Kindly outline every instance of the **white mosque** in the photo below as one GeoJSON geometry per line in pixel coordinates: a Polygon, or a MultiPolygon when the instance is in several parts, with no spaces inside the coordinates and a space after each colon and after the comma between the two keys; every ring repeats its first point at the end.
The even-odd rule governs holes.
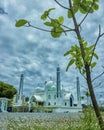
{"type": "MultiPolygon", "coordinates": [[[[75,78],[77,79],[76,82],[75,87],[76,85],[76,95],[72,95],[74,94],[70,92],[71,91],[65,89],[61,84],[60,75],[60,69],[59,65],[56,69],[56,79],[55,83],[51,78],[49,81],[45,81],[44,87],[36,87],[34,91],[29,98],[28,107],[30,112],[31,108],[32,108],[36,106],[41,106],[47,108],[52,108],[52,111],[55,112],[77,112],[82,111],[80,90],[79,79],[79,77],[75,78]],[[75,105],[75,100],[74,100],[77,96],[77,102],[75,105]]],[[[19,90],[16,103],[15,102],[13,106],[18,107],[18,106],[22,106],[24,103],[23,89],[23,85],[24,75],[22,74],[21,73],[20,82],[19,90]]]]}
{"type": "Polygon", "coordinates": [[[60,79],[60,68],[58,65],[56,72],[56,82],[55,82],[50,79],[50,80],[45,82],[44,89],[40,87],[35,88],[35,90],[33,94],[31,95],[29,103],[30,107],[32,106],[36,106],[40,105],[44,107],[51,108],[53,108],[53,111],[58,112],[77,112],[82,111],[81,103],[80,98],[80,92],[79,79],[77,76],[77,92],[75,96],[77,97],[77,105],[74,104],[74,95],[69,91],[64,89],[61,84],[60,79]]]}

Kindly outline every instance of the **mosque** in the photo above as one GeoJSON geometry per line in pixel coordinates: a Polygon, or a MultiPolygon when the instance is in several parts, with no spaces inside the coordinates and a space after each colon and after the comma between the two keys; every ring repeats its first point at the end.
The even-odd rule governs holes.
{"type": "MultiPolygon", "coordinates": [[[[77,112],[82,111],[80,91],[79,78],[80,77],[75,78],[77,79],[76,82],[76,88],[77,90],[76,95],[72,95],[74,94],[70,92],[71,91],[65,89],[61,84],[60,76],[61,76],[60,72],[60,68],[59,65],[56,69],[56,79],[55,83],[51,78],[49,81],[45,81],[44,87],[36,87],[34,91],[29,98],[28,106],[30,111],[32,107],[37,106],[41,106],[47,108],[52,108],[52,111],[55,112],[77,112]],[[77,97],[77,104],[75,104],[75,100],[74,102],[75,97],[77,97]]],[[[23,84],[24,76],[25,75],[21,74],[20,81],[20,83],[18,95],[17,99],[18,99],[16,104],[13,105],[15,106],[22,106],[23,102],[24,102],[23,97],[23,84]]]]}
{"type": "Polygon", "coordinates": [[[44,107],[53,108],[53,111],[58,112],[75,112],[82,111],[81,102],[80,98],[80,96],[81,98],[80,93],[79,78],[77,76],[77,83],[76,81],[77,89],[77,94],[75,96],[77,96],[77,105],[75,105],[74,100],[75,97],[74,96],[69,90],[64,89],[61,84],[60,77],[60,67],[58,66],[56,70],[56,82],[55,82],[50,79],[49,81],[45,81],[44,89],[40,87],[35,88],[35,90],[33,94],[30,98],[30,106],[36,106],[40,105],[44,107]]]}

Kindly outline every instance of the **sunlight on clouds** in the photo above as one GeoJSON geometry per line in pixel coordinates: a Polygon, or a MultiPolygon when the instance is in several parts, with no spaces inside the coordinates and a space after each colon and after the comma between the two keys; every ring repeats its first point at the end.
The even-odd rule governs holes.
{"type": "Polygon", "coordinates": [[[27,65],[27,69],[31,69],[29,70],[33,69],[31,70],[37,70],[37,67],[39,71],[39,67],[38,63],[34,62],[32,63],[27,65]]]}
{"type": "Polygon", "coordinates": [[[28,34],[26,37],[28,41],[34,41],[34,35],[32,34],[28,34]]]}

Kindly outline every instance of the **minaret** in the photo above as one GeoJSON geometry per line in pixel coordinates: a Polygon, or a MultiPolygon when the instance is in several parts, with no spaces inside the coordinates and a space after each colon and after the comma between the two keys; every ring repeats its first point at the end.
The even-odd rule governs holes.
{"type": "Polygon", "coordinates": [[[20,81],[19,91],[18,96],[18,100],[22,100],[21,99],[23,95],[23,84],[24,76],[25,75],[21,74],[20,81]]]}
{"type": "Polygon", "coordinates": [[[80,106],[81,106],[81,102],[80,91],[80,90],[79,77],[76,77],[76,81],[77,89],[77,105],[80,106]]]}
{"type": "Polygon", "coordinates": [[[61,93],[60,82],[60,69],[59,64],[56,71],[56,79],[57,91],[57,98],[60,98],[61,97],[61,93]]]}

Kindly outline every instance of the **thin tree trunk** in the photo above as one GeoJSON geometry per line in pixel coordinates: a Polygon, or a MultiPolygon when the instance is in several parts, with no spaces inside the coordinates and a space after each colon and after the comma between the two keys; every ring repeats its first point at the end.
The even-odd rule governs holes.
{"type": "Polygon", "coordinates": [[[69,7],[72,14],[72,17],[75,28],[75,30],[79,43],[81,49],[81,53],[83,61],[85,66],[86,74],[86,78],[90,94],[92,102],[96,115],[97,118],[99,122],[100,129],[103,130],[104,130],[104,124],[103,119],[100,112],[99,107],[97,103],[93,88],[92,81],[91,80],[91,76],[90,67],[85,60],[85,53],[83,45],[83,43],[81,43],[82,38],[79,30],[79,26],[77,22],[76,17],[75,17],[72,5],[71,0],[69,0],[69,7]]]}
{"type": "Polygon", "coordinates": [[[100,112],[99,107],[97,103],[96,98],[94,92],[92,83],[91,78],[91,74],[90,69],[88,65],[85,65],[86,73],[87,82],[90,94],[92,102],[96,115],[99,122],[99,123],[101,130],[104,130],[104,123],[100,112]]]}

